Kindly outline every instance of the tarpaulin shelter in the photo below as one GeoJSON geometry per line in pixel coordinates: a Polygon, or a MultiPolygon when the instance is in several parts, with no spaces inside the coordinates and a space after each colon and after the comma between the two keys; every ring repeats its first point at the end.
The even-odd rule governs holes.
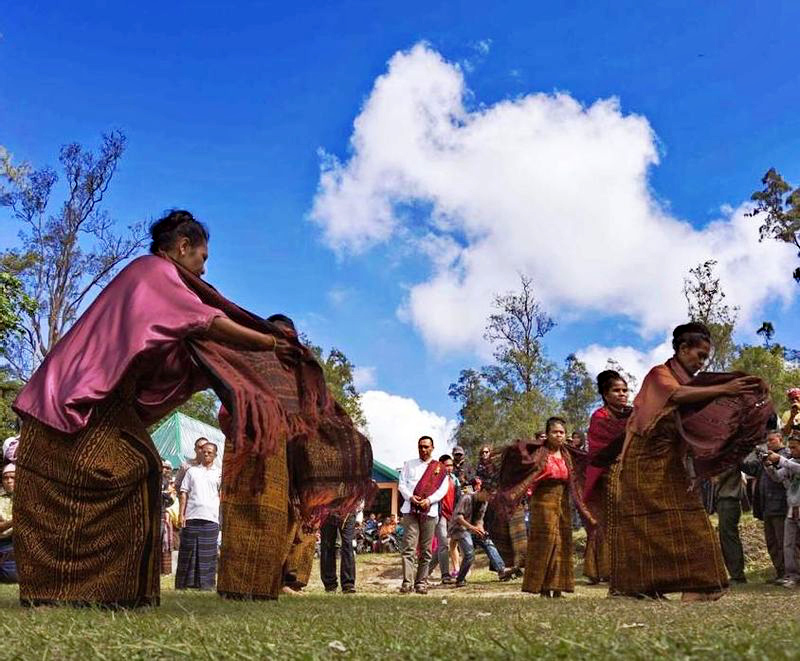
{"type": "Polygon", "coordinates": [[[218,446],[217,461],[221,467],[221,461],[224,450],[225,436],[218,428],[176,411],[163,421],[151,435],[157,450],[162,459],[170,461],[174,469],[178,468],[183,461],[195,457],[194,445],[197,438],[204,437],[218,446]]]}

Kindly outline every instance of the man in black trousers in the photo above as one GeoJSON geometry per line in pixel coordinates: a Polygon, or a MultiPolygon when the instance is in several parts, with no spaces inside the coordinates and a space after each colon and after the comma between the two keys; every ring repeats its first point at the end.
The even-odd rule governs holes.
{"type": "Polygon", "coordinates": [[[343,518],[334,514],[329,515],[321,527],[320,558],[320,572],[322,582],[327,592],[335,592],[337,588],[336,565],[336,552],[337,532],[341,537],[340,560],[340,580],[342,592],[346,594],[352,594],[356,592],[355,584],[356,576],[355,556],[353,544],[356,515],[352,513],[343,518]]]}

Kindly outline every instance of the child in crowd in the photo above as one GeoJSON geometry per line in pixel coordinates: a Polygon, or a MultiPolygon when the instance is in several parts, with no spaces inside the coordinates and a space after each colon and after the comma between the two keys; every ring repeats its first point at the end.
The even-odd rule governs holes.
{"type": "Polygon", "coordinates": [[[785,457],[775,452],[770,452],[767,459],[769,463],[767,471],[771,478],[784,484],[786,488],[787,512],[784,527],[784,553],[785,575],[784,586],[790,588],[796,587],[800,581],[800,572],[797,559],[797,544],[800,527],[800,438],[794,435],[788,440],[789,457],[785,457]]]}

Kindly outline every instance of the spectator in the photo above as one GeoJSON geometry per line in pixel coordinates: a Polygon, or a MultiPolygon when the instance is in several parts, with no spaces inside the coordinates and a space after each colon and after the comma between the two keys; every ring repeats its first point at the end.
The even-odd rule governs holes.
{"type": "Polygon", "coordinates": [[[219,516],[221,471],[214,465],[217,453],[216,445],[207,441],[201,448],[201,465],[188,467],[180,487],[180,514],[181,536],[176,577],[176,589],[197,588],[203,590],[213,590],[215,583],[217,560],[217,545],[219,533],[219,516]]]}
{"type": "Polygon", "coordinates": [[[576,430],[571,433],[570,443],[571,447],[582,451],[586,451],[586,434],[582,431],[576,430]]]}
{"type": "Polygon", "coordinates": [[[397,536],[397,527],[396,518],[393,514],[393,516],[385,518],[378,532],[379,538],[379,550],[383,552],[394,552],[398,549],[397,536]]]}
{"type": "Polygon", "coordinates": [[[781,429],[784,436],[788,438],[794,431],[800,431],[800,388],[792,388],[787,391],[787,398],[791,407],[781,415],[781,429]]]}
{"type": "Polygon", "coordinates": [[[12,463],[16,463],[18,445],[19,443],[19,434],[5,439],[2,448],[3,453],[2,464],[12,463]]]}
{"type": "Polygon", "coordinates": [[[741,472],[738,465],[725,471],[714,478],[715,490],[715,507],[718,515],[719,527],[718,531],[724,562],[732,581],[738,583],[746,583],[746,578],[744,572],[745,563],[743,550],[739,533],[739,523],[742,513],[741,502],[745,490],[741,472]]]}
{"type": "Polygon", "coordinates": [[[433,439],[429,436],[422,436],[418,441],[418,450],[419,458],[405,462],[402,469],[398,488],[404,500],[401,510],[404,516],[402,522],[404,531],[401,546],[403,573],[403,581],[400,589],[401,593],[408,593],[413,588],[418,594],[427,594],[427,580],[433,536],[438,518],[439,502],[447,493],[449,482],[443,466],[437,461],[432,461],[433,439]],[[419,543],[420,558],[418,563],[416,554],[419,543]]]}
{"type": "Polygon", "coordinates": [[[3,468],[2,475],[3,492],[0,496],[0,583],[17,583],[18,579],[12,539],[12,507],[15,482],[15,464],[8,464],[3,468]]]}
{"type": "Polygon", "coordinates": [[[496,485],[497,467],[492,457],[492,448],[488,445],[483,445],[479,451],[479,460],[475,472],[475,476],[481,480],[481,488],[486,491],[492,492],[496,485]]]}
{"type": "Polygon", "coordinates": [[[167,460],[162,460],[162,467],[161,513],[161,545],[162,549],[161,560],[161,575],[168,575],[172,573],[172,552],[175,548],[175,539],[176,533],[170,510],[175,501],[174,490],[169,489],[172,483],[172,464],[167,460]]]}
{"type": "MultiPolygon", "coordinates": [[[[763,521],[765,541],[776,575],[770,582],[780,583],[784,577],[784,555],[783,551],[784,535],[784,525],[787,511],[786,490],[782,483],[769,478],[765,471],[765,465],[758,453],[754,451],[743,462],[741,468],[747,474],[756,478],[753,502],[753,515],[763,521]]],[[[766,450],[786,457],[790,455],[784,447],[781,433],[776,430],[767,435],[766,450]]]]}
{"type": "Polygon", "coordinates": [[[455,581],[450,574],[449,559],[449,547],[448,524],[453,512],[456,500],[457,486],[457,481],[452,475],[454,463],[450,455],[444,454],[439,457],[439,462],[444,466],[447,473],[448,489],[446,494],[440,503],[438,522],[435,531],[435,536],[437,544],[437,551],[430,564],[429,573],[433,571],[434,567],[438,563],[441,574],[441,583],[446,584],[451,584],[455,581]]]}
{"type": "Polygon", "coordinates": [[[496,568],[499,580],[509,580],[514,572],[513,568],[506,568],[502,558],[489,537],[484,527],[484,516],[486,512],[489,491],[480,490],[463,495],[454,511],[449,527],[450,537],[458,542],[462,557],[460,566],[456,581],[456,587],[465,587],[466,579],[474,560],[474,546],[479,546],[486,554],[490,561],[491,566],[496,568]]]}
{"type": "Polygon", "coordinates": [[[341,537],[340,554],[340,581],[342,592],[346,594],[355,594],[356,569],[353,543],[355,532],[356,516],[353,512],[344,517],[332,514],[327,517],[321,528],[320,535],[320,576],[326,592],[335,592],[337,588],[336,565],[336,548],[337,536],[341,537]]]}
{"type": "Polygon", "coordinates": [[[180,494],[182,482],[189,468],[200,465],[202,462],[202,449],[205,444],[209,443],[209,440],[204,437],[201,437],[196,440],[194,445],[195,457],[183,461],[175,476],[176,489],[180,494]]]}
{"type": "Polygon", "coordinates": [[[460,484],[462,492],[467,488],[467,486],[474,476],[473,470],[466,461],[464,449],[460,446],[455,446],[452,451],[453,462],[454,462],[453,474],[460,484]]]}
{"type": "Polygon", "coordinates": [[[796,587],[800,578],[797,557],[798,529],[800,525],[800,439],[792,437],[788,442],[790,457],[785,457],[776,452],[770,452],[767,458],[769,465],[766,470],[769,476],[776,481],[782,482],[786,489],[787,505],[787,512],[784,524],[784,556],[785,578],[782,585],[791,588],[796,587]]]}

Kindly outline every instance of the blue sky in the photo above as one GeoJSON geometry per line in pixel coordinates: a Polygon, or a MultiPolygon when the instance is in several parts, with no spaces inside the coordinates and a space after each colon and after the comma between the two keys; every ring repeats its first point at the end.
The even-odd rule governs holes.
{"type": "MultiPolygon", "coordinates": [[[[601,172],[614,169],[629,143],[634,155],[654,146],[641,181],[614,181],[608,190],[635,191],[671,218],[671,237],[685,221],[697,231],[686,240],[702,242],[702,229],[744,203],[769,165],[794,181],[800,180],[800,89],[796,66],[796,34],[800,5],[788,1],[771,3],[505,2],[136,3],[15,3],[4,8],[0,23],[0,140],[18,159],[55,164],[59,145],[72,139],[94,147],[103,131],[120,127],[130,141],[107,206],[121,224],[158,216],[167,207],[187,207],[208,223],[213,233],[208,278],[234,300],[261,313],[285,312],[296,318],[318,344],[340,346],[357,365],[372,369],[368,389],[413,399],[420,408],[452,420],[456,411],[446,392],[461,368],[482,363],[479,337],[449,337],[435,317],[452,313],[454,327],[484,310],[486,285],[460,288],[461,302],[438,306],[441,287],[409,310],[410,293],[442,272],[480,279],[486,270],[469,271],[467,252],[451,264],[437,266],[423,249],[431,232],[463,247],[477,246],[490,230],[487,225],[447,226],[425,216],[430,207],[446,214],[468,207],[469,195],[431,182],[461,170],[414,168],[413,153],[375,159],[392,127],[391,112],[384,108],[362,118],[376,128],[363,135],[362,153],[349,142],[370,98],[377,78],[385,74],[404,86],[439,57],[436,74],[444,84],[462,77],[464,125],[483,118],[486,131],[505,131],[513,150],[513,131],[493,111],[533,94],[563,92],[585,110],[599,99],[617,98],[619,106],[596,121],[579,110],[554,109],[551,95],[539,109],[582,127],[577,135],[594,135],[613,123],[621,133],[586,149],[567,135],[553,149],[565,159],[555,169],[596,159],[601,172]],[[357,190],[382,194],[374,179],[396,171],[417,182],[390,191],[414,207],[385,238],[357,248],[360,228],[345,227],[338,243],[330,237],[333,221],[347,222],[346,213],[309,220],[320,182],[321,149],[339,159],[339,173],[358,182],[357,190]],[[641,116],[652,133],[649,141],[633,117],[641,116]]],[[[546,342],[554,360],[593,344],[648,352],[664,339],[663,323],[643,303],[627,304],[636,291],[620,288],[619,297],[594,307],[551,287],[550,305],[560,324],[546,342]]],[[[747,261],[750,282],[770,281],[742,304],[750,317],[740,338],[752,341],[753,320],[773,319],[782,341],[799,347],[797,285],[771,271],[763,276],[759,265],[773,256],[743,249],[722,255],[732,266],[747,261]]],[[[598,223],[579,205],[560,240],[538,259],[555,271],[578,259],[591,264],[585,272],[565,268],[565,287],[578,288],[605,275],[604,263],[591,261],[572,241],[582,222],[598,223]]],[[[608,217],[608,243],[596,248],[612,262],[626,261],[608,217]]],[[[498,206],[514,203],[514,188],[498,183],[498,206]]],[[[321,200],[360,202],[335,186],[321,200]]],[[[12,245],[16,229],[7,221],[0,228],[0,243],[12,245]]],[[[452,134],[480,162],[483,147],[452,134]]],[[[708,242],[713,247],[742,235],[734,232],[708,242]]],[[[574,197],[594,195],[577,180],[574,197]]],[[[683,251],[678,241],[664,260],[683,251]]],[[[513,210],[503,223],[517,223],[513,210]]],[[[563,197],[545,208],[560,208],[563,197]]],[[[535,213],[529,223],[546,222],[535,213]]]]}

